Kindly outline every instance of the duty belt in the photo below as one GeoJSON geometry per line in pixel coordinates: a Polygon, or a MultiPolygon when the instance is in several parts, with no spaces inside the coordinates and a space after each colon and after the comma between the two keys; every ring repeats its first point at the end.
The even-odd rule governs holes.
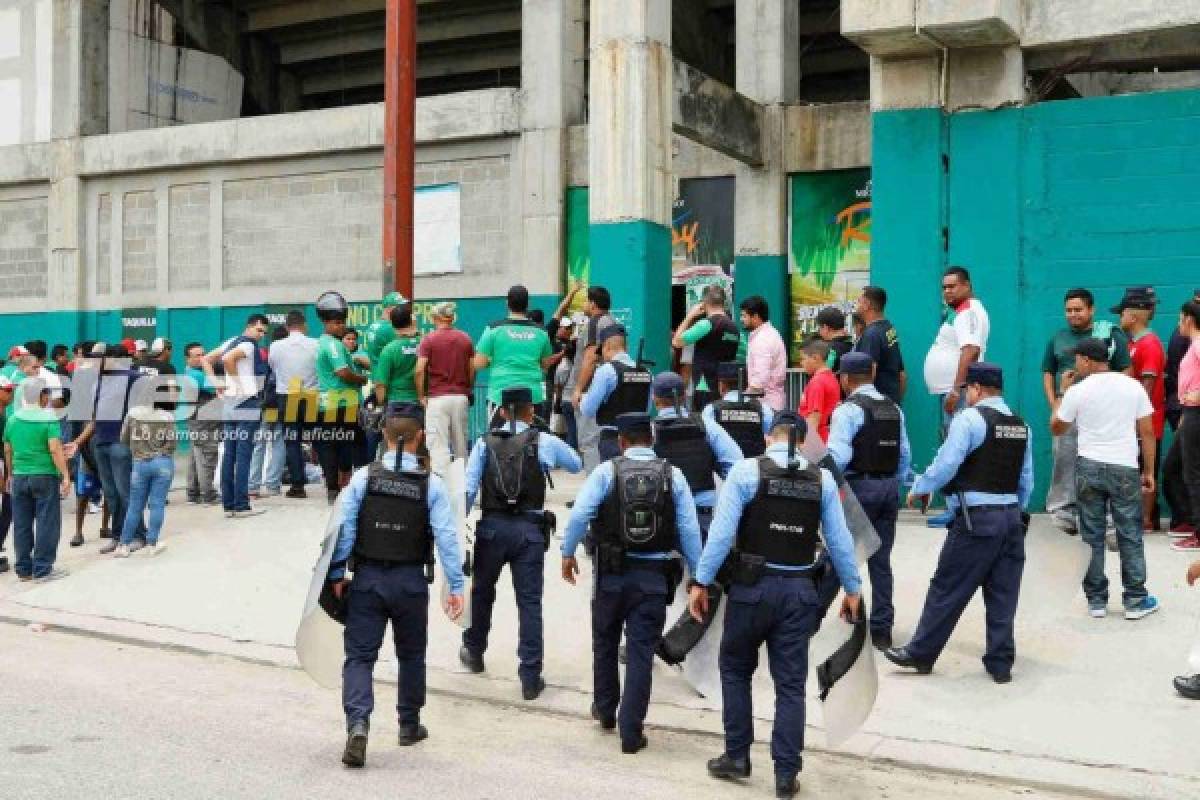
{"type": "Polygon", "coordinates": [[[763,576],[777,576],[787,578],[811,577],[812,573],[812,566],[795,569],[783,569],[769,566],[764,569],[763,576]]]}
{"type": "Polygon", "coordinates": [[[671,571],[674,565],[675,558],[662,559],[638,558],[628,555],[624,556],[624,564],[626,568],[639,568],[662,573],[667,574],[671,571]]]}
{"type": "Polygon", "coordinates": [[[356,566],[370,566],[384,568],[392,568],[405,566],[423,568],[426,562],[418,561],[397,561],[369,558],[354,556],[353,560],[356,566]]]}
{"type": "Polygon", "coordinates": [[[894,474],[854,472],[845,474],[846,481],[850,481],[866,479],[873,480],[889,480],[897,478],[894,474]]]}
{"type": "Polygon", "coordinates": [[[526,511],[513,513],[505,511],[488,510],[482,512],[481,519],[487,519],[492,518],[497,519],[520,520],[527,521],[533,524],[540,525],[544,518],[544,511],[526,511]]]}
{"type": "MultiPolygon", "coordinates": [[[[970,512],[977,512],[1000,511],[1017,509],[1018,503],[1012,503],[1010,504],[969,505],[966,509],[970,512]]],[[[962,508],[960,507],[955,511],[962,514],[962,508]]]]}

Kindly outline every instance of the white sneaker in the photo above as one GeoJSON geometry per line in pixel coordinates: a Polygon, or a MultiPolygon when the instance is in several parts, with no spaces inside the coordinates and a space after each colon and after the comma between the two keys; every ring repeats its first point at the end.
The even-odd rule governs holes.
{"type": "Polygon", "coordinates": [[[243,518],[257,516],[265,513],[267,509],[257,508],[250,508],[250,509],[235,511],[230,515],[235,518],[243,518]]]}
{"type": "Polygon", "coordinates": [[[1089,613],[1090,617],[1098,619],[1106,618],[1108,612],[1106,606],[1096,605],[1089,605],[1089,613]]]}
{"type": "Polygon", "coordinates": [[[124,544],[119,544],[116,548],[113,554],[113,558],[128,558],[131,554],[131,550],[129,546],[124,544]]]}
{"type": "Polygon", "coordinates": [[[167,543],[161,541],[153,545],[148,545],[142,550],[144,556],[154,557],[159,555],[167,549],[167,543]]]}

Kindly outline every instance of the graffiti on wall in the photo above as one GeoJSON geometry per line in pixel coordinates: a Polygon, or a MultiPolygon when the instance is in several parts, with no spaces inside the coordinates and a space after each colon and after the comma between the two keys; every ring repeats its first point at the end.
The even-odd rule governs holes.
{"type": "Polygon", "coordinates": [[[870,280],[871,222],[871,177],[868,169],[849,170],[793,175],[790,180],[790,234],[789,263],[791,275],[792,335],[792,357],[799,358],[798,348],[815,330],[815,316],[820,309],[829,305],[839,306],[849,315],[861,290],[870,280]]]}

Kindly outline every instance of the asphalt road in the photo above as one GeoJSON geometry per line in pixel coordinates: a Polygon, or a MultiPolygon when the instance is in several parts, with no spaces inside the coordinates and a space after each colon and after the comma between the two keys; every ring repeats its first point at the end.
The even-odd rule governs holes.
{"type": "MultiPolygon", "coordinates": [[[[752,757],[757,773],[744,787],[716,782],[706,776],[703,762],[721,750],[718,738],[649,729],[651,748],[636,756],[621,755],[617,740],[583,718],[432,694],[423,717],[432,735],[417,748],[395,746],[394,687],[380,685],[367,769],[350,771],[339,764],[344,729],[337,695],[318,688],[297,670],[67,634],[0,624],[0,796],[10,800],[165,798],[175,799],[436,797],[440,798],[631,798],[773,797],[770,760],[764,747],[756,747],[752,757]]],[[[1017,796],[1067,797],[1025,787],[985,783],[946,774],[865,763],[853,757],[816,755],[807,758],[801,797],[995,800],[1017,796]]]]}

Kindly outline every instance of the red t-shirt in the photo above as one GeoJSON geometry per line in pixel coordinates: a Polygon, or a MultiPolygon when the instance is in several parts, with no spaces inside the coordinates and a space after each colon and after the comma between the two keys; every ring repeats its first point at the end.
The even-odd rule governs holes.
{"type": "Polygon", "coordinates": [[[470,394],[469,364],[474,354],[474,347],[470,338],[463,331],[448,328],[435,330],[422,338],[418,346],[417,356],[428,360],[426,375],[426,396],[433,397],[452,395],[466,395],[470,394]]]}
{"type": "Polygon", "coordinates": [[[1145,377],[1154,376],[1155,380],[1150,396],[1151,403],[1154,410],[1153,421],[1156,438],[1161,439],[1164,433],[1165,421],[1165,377],[1166,355],[1162,342],[1156,334],[1148,330],[1135,340],[1131,338],[1129,346],[1134,378],[1140,381],[1145,377]]]}
{"type": "Polygon", "coordinates": [[[841,400],[841,389],[837,378],[830,368],[823,368],[811,377],[805,388],[799,410],[800,415],[806,417],[815,412],[820,412],[818,433],[823,442],[828,440],[830,417],[841,400]]]}

